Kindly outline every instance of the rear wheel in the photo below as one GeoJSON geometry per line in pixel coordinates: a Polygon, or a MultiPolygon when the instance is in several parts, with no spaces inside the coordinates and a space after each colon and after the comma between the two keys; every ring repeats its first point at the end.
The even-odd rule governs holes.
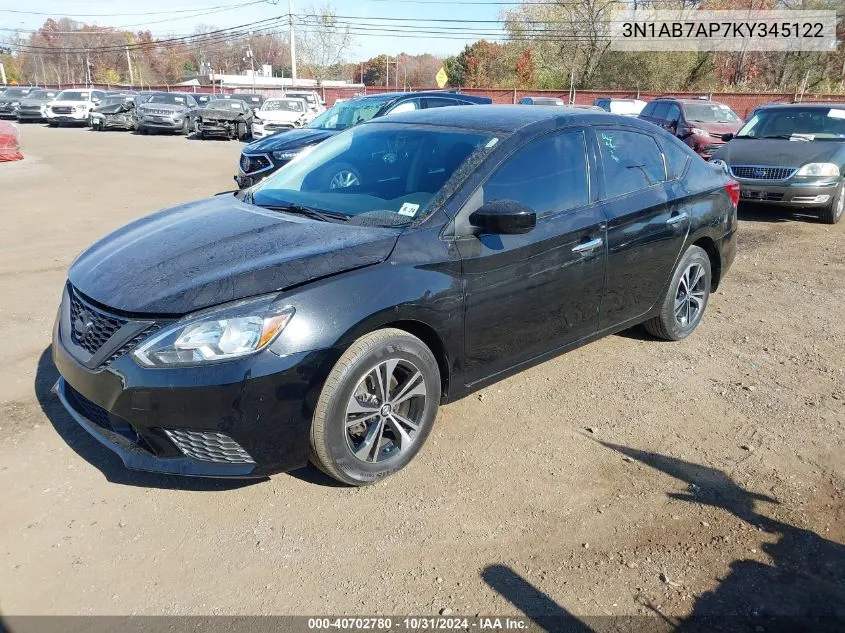
{"type": "Polygon", "coordinates": [[[439,369],[433,354],[423,342],[406,332],[398,329],[384,329],[366,335],[355,342],[336,363],[324,385],[314,413],[311,432],[312,461],[323,471],[342,482],[353,485],[370,484],[403,468],[419,451],[430,432],[437,414],[441,394],[439,369]]]}
{"type": "Polygon", "coordinates": [[[822,209],[819,215],[822,222],[829,224],[837,224],[842,217],[845,206],[845,194],[842,189],[845,184],[840,183],[829,206],[822,209]]]}
{"type": "Polygon", "coordinates": [[[236,136],[238,140],[243,141],[247,139],[247,127],[245,122],[239,121],[236,128],[236,136]]]}
{"type": "Polygon", "coordinates": [[[147,128],[146,128],[142,126],[138,126],[137,128],[137,132],[142,135],[146,135],[148,132],[147,128]]]}
{"type": "Polygon", "coordinates": [[[700,322],[709,298],[712,280],[711,264],[707,253],[699,246],[691,246],[684,254],[675,270],[659,314],[644,323],[646,330],[656,337],[675,341],[683,339],[693,332],[700,322]]]}

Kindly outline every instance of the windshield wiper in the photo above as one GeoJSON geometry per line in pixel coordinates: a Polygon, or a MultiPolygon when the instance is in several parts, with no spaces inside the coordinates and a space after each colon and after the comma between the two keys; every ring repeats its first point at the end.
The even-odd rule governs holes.
{"type": "Polygon", "coordinates": [[[298,204],[290,203],[291,204],[268,205],[259,204],[259,206],[270,210],[298,214],[327,222],[335,222],[339,221],[346,222],[349,216],[343,214],[327,212],[298,204]]]}
{"type": "Polygon", "coordinates": [[[756,137],[762,139],[778,139],[793,140],[791,139],[808,141],[811,140],[806,137],[794,134],[783,134],[781,135],[771,135],[756,137]]]}

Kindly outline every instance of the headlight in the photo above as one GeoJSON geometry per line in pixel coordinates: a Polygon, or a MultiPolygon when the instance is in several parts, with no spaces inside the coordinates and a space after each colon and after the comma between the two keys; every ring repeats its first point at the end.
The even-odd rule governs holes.
{"type": "Polygon", "coordinates": [[[20,106],[20,102],[12,102],[11,105],[13,107],[18,107],[20,106]]]}
{"type": "Polygon", "coordinates": [[[287,325],[295,311],[293,307],[276,302],[275,295],[241,302],[188,316],[164,329],[131,353],[138,364],[148,367],[169,367],[201,364],[238,358],[257,352],[267,347],[287,325]]]}
{"type": "Polygon", "coordinates": [[[809,163],[801,167],[796,174],[798,176],[829,177],[838,177],[840,173],[838,166],[832,163],[809,163]]]}
{"type": "Polygon", "coordinates": [[[301,152],[303,148],[297,148],[297,149],[278,151],[272,152],[273,158],[277,160],[283,160],[287,161],[291,160],[297,156],[301,152]]]}
{"type": "Polygon", "coordinates": [[[727,163],[720,159],[713,159],[709,161],[712,166],[722,169],[725,173],[729,173],[729,171],[727,163]]]}
{"type": "Polygon", "coordinates": [[[698,128],[692,127],[691,129],[691,133],[696,135],[703,136],[707,136],[711,135],[705,130],[698,128]]]}

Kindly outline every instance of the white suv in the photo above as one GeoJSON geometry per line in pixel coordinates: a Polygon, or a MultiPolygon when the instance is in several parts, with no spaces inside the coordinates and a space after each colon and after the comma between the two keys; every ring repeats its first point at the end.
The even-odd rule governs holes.
{"type": "Polygon", "coordinates": [[[47,104],[45,115],[50,126],[55,127],[63,123],[80,123],[87,124],[91,110],[107,95],[102,90],[82,89],[71,89],[60,92],[53,101],[47,104]]]}

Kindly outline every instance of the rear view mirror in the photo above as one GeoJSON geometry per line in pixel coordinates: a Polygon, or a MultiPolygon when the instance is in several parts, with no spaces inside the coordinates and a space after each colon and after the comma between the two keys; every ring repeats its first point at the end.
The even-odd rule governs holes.
{"type": "Polygon", "coordinates": [[[518,202],[511,200],[495,200],[482,206],[469,216],[470,225],[480,228],[482,233],[499,234],[522,234],[531,231],[536,225],[536,214],[534,210],[518,202]]]}

